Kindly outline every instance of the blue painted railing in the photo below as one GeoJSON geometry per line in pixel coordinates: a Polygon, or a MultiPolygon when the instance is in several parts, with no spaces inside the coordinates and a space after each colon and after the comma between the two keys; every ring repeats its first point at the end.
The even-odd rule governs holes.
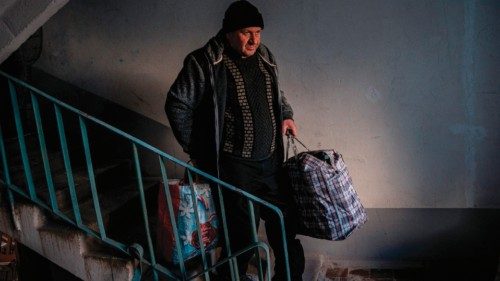
{"type": "MultiPolygon", "coordinates": [[[[56,216],[106,244],[138,260],[138,264],[132,280],[140,280],[142,265],[152,269],[153,280],[159,280],[160,276],[169,280],[192,280],[202,276],[205,280],[210,280],[210,271],[226,263],[229,264],[232,280],[238,280],[236,257],[246,252],[263,250],[266,255],[268,275],[264,277],[262,265],[258,262],[259,280],[271,280],[269,245],[258,241],[254,212],[254,204],[258,204],[275,212],[280,220],[287,270],[288,281],[290,278],[290,273],[285,235],[283,215],[279,208],[248,193],[224,182],[184,162],[179,160],[139,139],[65,103],[0,70],[0,75],[7,80],[9,93],[0,93],[0,102],[5,103],[7,94],[10,98],[11,106],[24,174],[27,187],[27,192],[12,182],[9,170],[9,160],[2,131],[2,125],[6,120],[0,120],[0,162],[2,166],[3,179],[0,179],[2,188],[6,188],[7,198],[13,215],[15,207],[15,195],[26,198],[35,204],[51,212],[56,216]],[[219,216],[222,224],[225,246],[229,255],[213,265],[203,243],[198,243],[201,249],[202,270],[194,275],[187,271],[185,262],[181,259],[178,268],[180,273],[174,273],[173,269],[157,262],[148,219],[144,184],[138,147],[157,155],[161,179],[174,233],[177,254],[181,257],[180,242],[176,227],[172,200],[169,190],[166,163],[177,165],[185,169],[191,190],[192,200],[196,203],[193,181],[193,175],[215,185],[221,210],[219,216]],[[91,154],[89,136],[87,130],[89,122],[97,125],[127,140],[132,148],[137,186],[146,238],[146,249],[150,256],[143,256],[143,246],[135,244],[130,246],[107,236],[106,228],[101,210],[91,154]],[[97,230],[91,228],[83,222],[72,170],[62,110],[77,117],[89,180],[91,195],[97,220],[97,230]],[[51,170],[42,121],[42,112],[39,105],[39,99],[49,102],[53,107],[56,120],[56,124],[72,206],[72,217],[65,214],[59,208],[51,170]],[[253,243],[240,251],[231,252],[229,233],[226,226],[226,215],[222,193],[223,189],[230,192],[235,192],[247,199],[252,229],[253,243]],[[48,204],[37,196],[37,186],[34,181],[30,165],[21,115],[18,99],[19,95],[29,95],[40,149],[49,196],[48,204]],[[16,89],[24,89],[20,94],[16,89]]],[[[198,241],[202,241],[202,233],[197,208],[194,208],[196,218],[198,241]]],[[[14,218],[14,222],[17,228],[19,223],[14,218]]]]}

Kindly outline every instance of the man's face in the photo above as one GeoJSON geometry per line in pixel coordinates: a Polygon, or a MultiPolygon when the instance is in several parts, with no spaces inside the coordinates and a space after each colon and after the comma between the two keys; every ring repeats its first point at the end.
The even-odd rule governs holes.
{"type": "Polygon", "coordinates": [[[244,57],[248,57],[253,55],[256,51],[260,44],[260,36],[262,29],[261,27],[246,27],[248,28],[243,28],[226,34],[226,37],[231,47],[244,57]]]}

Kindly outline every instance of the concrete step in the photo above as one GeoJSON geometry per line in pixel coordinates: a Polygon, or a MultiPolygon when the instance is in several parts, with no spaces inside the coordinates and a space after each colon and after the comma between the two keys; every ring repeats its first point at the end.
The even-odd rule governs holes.
{"type": "MultiPolygon", "coordinates": [[[[30,166],[32,175],[34,179],[39,179],[45,176],[44,163],[39,152],[35,157],[29,155],[30,161],[30,166]]],[[[54,153],[49,153],[48,157],[49,159],[49,167],[52,172],[56,172],[62,170],[64,167],[64,163],[62,160],[62,152],[56,152],[54,153]]],[[[14,165],[10,163],[9,167],[9,171],[12,179],[15,182],[24,181],[24,167],[20,159],[20,154],[19,156],[19,162],[14,165]]]]}
{"type": "MultiPolygon", "coordinates": [[[[44,166],[37,134],[31,133],[27,133],[24,137],[27,150],[29,164],[33,180],[36,186],[46,186],[46,182],[44,166]]],[[[17,137],[5,140],[5,146],[8,158],[7,161],[11,180],[16,186],[25,188],[27,186],[24,167],[22,160],[18,139],[17,137]]],[[[62,152],[57,150],[53,151],[48,149],[48,154],[49,164],[52,175],[59,173],[64,169],[64,164],[62,152]]],[[[71,161],[73,166],[79,166],[83,163],[79,158],[73,159],[71,161]]],[[[75,154],[76,148],[70,149],[70,154],[75,154]]]]}
{"type": "MultiPolygon", "coordinates": [[[[117,185],[121,185],[126,183],[126,178],[130,171],[130,162],[127,160],[116,160],[94,168],[94,173],[96,186],[98,193],[103,191],[108,188],[111,188],[117,185]]],[[[53,179],[56,191],[56,196],[59,208],[62,210],[67,210],[72,208],[72,207],[66,171],[61,171],[54,175],[53,179]]],[[[73,176],[78,202],[83,202],[91,197],[90,180],[86,166],[73,171],[73,176]]],[[[49,200],[49,193],[46,185],[42,185],[38,193],[47,203],[49,200]]]]}
{"type": "Polygon", "coordinates": [[[74,227],[51,219],[44,210],[23,200],[18,200],[16,205],[18,214],[21,218],[21,231],[16,231],[12,229],[9,219],[9,213],[4,205],[1,207],[0,216],[0,231],[8,234],[18,241],[66,270],[77,277],[83,280],[131,280],[133,272],[133,265],[131,259],[122,254],[118,255],[116,250],[113,250],[96,239],[90,239],[85,233],[74,227]]]}
{"type": "Polygon", "coordinates": [[[40,254],[59,266],[65,269],[74,275],[85,280],[86,272],[83,255],[84,254],[86,245],[84,243],[85,235],[80,231],[64,224],[56,223],[50,221],[38,229],[38,236],[40,240],[41,248],[40,254]]]}
{"type": "MultiPolygon", "coordinates": [[[[61,151],[48,154],[49,163],[59,209],[71,209],[71,203],[68,180],[61,151]]],[[[95,166],[94,172],[97,188],[102,189],[111,184],[116,185],[124,184],[126,176],[130,174],[130,161],[125,159],[119,159],[95,166]]],[[[33,157],[30,164],[31,171],[36,190],[37,195],[49,205],[49,196],[48,187],[44,166],[41,157],[37,159],[33,157]]],[[[87,168],[81,165],[72,169],[74,182],[77,195],[79,201],[83,201],[90,196],[90,183],[87,168]]],[[[10,173],[12,182],[27,193],[27,183],[25,177],[24,167],[20,165],[12,168],[10,173]]]]}
{"type": "MultiPolygon", "coordinates": [[[[108,226],[111,220],[113,220],[113,228],[120,228],[119,233],[123,235],[132,234],[135,228],[142,228],[143,224],[134,225],[130,218],[142,215],[140,208],[131,208],[131,206],[138,206],[139,202],[137,182],[133,179],[124,185],[111,187],[99,194],[99,204],[105,225],[108,226]],[[123,223],[117,223],[116,220],[117,217],[126,219],[123,223]],[[133,210],[132,213],[127,215],[128,211],[126,210],[133,210]]],[[[83,222],[90,228],[98,232],[97,219],[94,206],[93,198],[89,198],[80,205],[81,214],[83,222]]],[[[158,184],[154,181],[145,181],[144,186],[145,192],[158,184]]],[[[112,235],[117,232],[115,229],[107,233],[112,238],[117,238],[112,235]]],[[[119,240],[125,243],[132,242],[132,241],[119,240]]]]}
{"type": "Polygon", "coordinates": [[[53,262],[64,268],[83,280],[90,280],[94,281],[103,280],[132,280],[133,268],[132,260],[124,254],[104,244],[96,238],[90,238],[81,231],[73,227],[58,223],[49,223],[39,229],[40,237],[43,247],[43,255],[48,258],[53,262]]]}
{"type": "Polygon", "coordinates": [[[94,269],[87,271],[87,280],[97,281],[106,280],[132,280],[134,269],[133,265],[130,259],[120,257],[115,255],[111,255],[105,251],[90,251],[84,255],[85,268],[94,269]]]}
{"type": "MultiPolygon", "coordinates": [[[[4,144],[6,149],[8,158],[12,161],[11,165],[14,164],[21,164],[20,149],[19,141],[17,137],[12,137],[4,140],[4,144]]],[[[39,150],[39,144],[37,135],[33,132],[29,132],[24,134],[24,138],[26,147],[28,152],[35,152],[39,150]]]]}

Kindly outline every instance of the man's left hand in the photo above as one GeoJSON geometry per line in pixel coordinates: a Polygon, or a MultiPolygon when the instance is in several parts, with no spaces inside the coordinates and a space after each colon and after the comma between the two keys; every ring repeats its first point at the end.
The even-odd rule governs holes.
{"type": "Polygon", "coordinates": [[[282,134],[286,134],[288,133],[295,137],[297,136],[298,130],[295,124],[293,119],[284,119],[282,125],[282,134]]]}

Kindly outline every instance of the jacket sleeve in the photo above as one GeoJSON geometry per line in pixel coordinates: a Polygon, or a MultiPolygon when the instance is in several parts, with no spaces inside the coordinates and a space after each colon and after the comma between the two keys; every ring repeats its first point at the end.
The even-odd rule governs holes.
{"type": "Polygon", "coordinates": [[[283,91],[279,90],[281,91],[281,100],[282,112],[283,120],[288,119],[293,119],[293,111],[291,106],[287,101],[286,97],[284,95],[283,91]]]}
{"type": "Polygon", "coordinates": [[[168,93],[165,105],[165,110],[171,127],[175,137],[185,152],[189,154],[189,148],[190,146],[194,112],[201,100],[205,91],[205,76],[202,67],[193,54],[189,54],[184,61],[183,67],[168,93]]]}

